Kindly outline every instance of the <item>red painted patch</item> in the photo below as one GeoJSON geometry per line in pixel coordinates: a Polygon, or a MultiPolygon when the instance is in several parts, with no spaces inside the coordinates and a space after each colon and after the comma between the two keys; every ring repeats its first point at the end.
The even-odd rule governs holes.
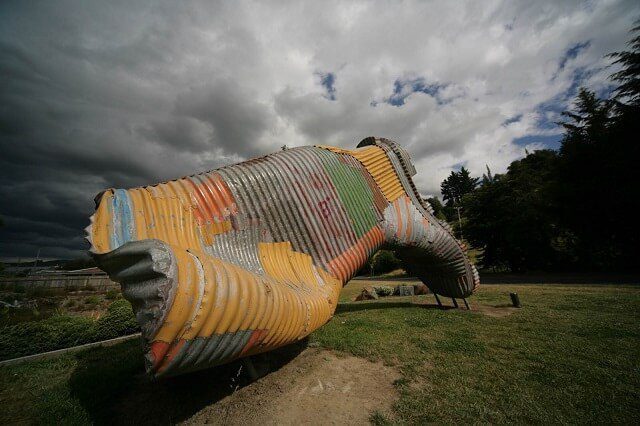
{"type": "Polygon", "coordinates": [[[364,264],[367,260],[369,255],[383,243],[384,239],[384,235],[380,227],[376,225],[359,239],[356,243],[343,253],[329,262],[328,267],[331,273],[343,283],[349,280],[364,264]],[[340,266],[344,264],[348,265],[346,269],[340,266]]]}
{"type": "Polygon", "coordinates": [[[227,219],[232,215],[237,213],[237,206],[230,189],[218,174],[212,173],[205,174],[186,178],[192,187],[192,198],[195,202],[195,209],[194,213],[197,221],[200,225],[213,222],[221,222],[227,219]]]}
{"type": "Polygon", "coordinates": [[[250,350],[254,347],[261,343],[266,336],[268,330],[265,329],[261,330],[254,330],[251,335],[247,343],[241,352],[239,356],[242,357],[250,350]]]}
{"type": "Polygon", "coordinates": [[[151,345],[150,351],[152,355],[153,362],[153,366],[154,370],[157,369],[165,355],[170,346],[168,343],[161,341],[154,341],[151,345]]]}
{"type": "Polygon", "coordinates": [[[179,340],[176,344],[171,345],[170,349],[164,356],[161,363],[157,370],[160,371],[164,370],[171,362],[178,353],[184,344],[185,344],[186,340],[179,340]]]}

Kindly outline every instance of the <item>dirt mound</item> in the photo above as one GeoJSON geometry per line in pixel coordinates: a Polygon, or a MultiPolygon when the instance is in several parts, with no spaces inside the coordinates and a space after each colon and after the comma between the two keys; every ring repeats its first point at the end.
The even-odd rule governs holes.
{"type": "Polygon", "coordinates": [[[185,422],[185,424],[198,424],[209,423],[235,425],[310,424],[369,424],[369,417],[375,411],[387,414],[398,395],[393,382],[401,376],[395,369],[359,358],[340,355],[330,351],[314,348],[306,350],[285,366],[209,406],[203,409],[185,422]]]}

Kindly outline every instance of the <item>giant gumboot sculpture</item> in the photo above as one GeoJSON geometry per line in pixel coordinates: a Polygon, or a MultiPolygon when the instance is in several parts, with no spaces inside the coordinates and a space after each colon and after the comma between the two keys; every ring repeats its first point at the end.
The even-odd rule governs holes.
{"type": "Polygon", "coordinates": [[[280,347],[303,338],[327,322],[333,316],[341,288],[382,245],[393,247],[411,272],[437,294],[457,298],[468,297],[479,285],[478,273],[447,226],[434,218],[430,206],[421,199],[411,178],[416,173],[405,150],[390,140],[368,137],[353,150],[324,146],[294,148],[208,172],[147,187],[108,190],[96,197],[96,211],[86,232],[93,257],[114,281],[121,283],[124,297],[131,302],[142,331],[147,371],[158,378],[201,369],[280,347]]]}

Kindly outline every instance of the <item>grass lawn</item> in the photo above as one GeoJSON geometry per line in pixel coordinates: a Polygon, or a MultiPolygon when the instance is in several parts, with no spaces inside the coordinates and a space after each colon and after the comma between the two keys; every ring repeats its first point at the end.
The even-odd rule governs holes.
{"type": "MultiPolygon", "coordinates": [[[[310,340],[319,345],[396,366],[403,376],[396,384],[401,396],[394,408],[394,419],[375,413],[371,419],[376,423],[394,422],[479,423],[638,423],[640,413],[640,286],[588,285],[485,285],[471,301],[473,307],[483,306],[497,316],[459,310],[441,310],[411,302],[432,302],[431,295],[353,303],[348,301],[367,283],[353,280],[346,288],[334,319],[312,335],[310,340]],[[509,304],[509,291],[518,291],[524,307],[512,313],[500,307],[509,304]]],[[[142,373],[142,360],[137,341],[50,360],[0,368],[0,423],[112,423],[144,421],[166,423],[181,420],[228,394],[238,365],[232,365],[180,377],[158,383],[148,383],[142,373]]]]}

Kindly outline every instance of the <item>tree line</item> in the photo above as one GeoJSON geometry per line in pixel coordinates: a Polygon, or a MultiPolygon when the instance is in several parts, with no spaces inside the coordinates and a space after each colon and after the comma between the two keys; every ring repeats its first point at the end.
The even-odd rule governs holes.
{"type": "Polygon", "coordinates": [[[458,236],[480,252],[479,259],[481,268],[519,272],[534,270],[552,271],[565,270],[625,271],[638,269],[637,253],[640,233],[638,229],[639,165],[640,77],[640,24],[632,29],[633,37],[628,44],[630,50],[609,54],[621,70],[609,76],[614,86],[609,97],[601,98],[587,88],[580,88],[572,109],[563,113],[563,121],[559,122],[564,131],[559,150],[540,150],[529,153],[522,159],[512,162],[505,173],[492,175],[490,169],[481,177],[473,177],[465,167],[453,172],[441,183],[444,205],[436,197],[428,199],[439,218],[450,222],[458,236]]]}

